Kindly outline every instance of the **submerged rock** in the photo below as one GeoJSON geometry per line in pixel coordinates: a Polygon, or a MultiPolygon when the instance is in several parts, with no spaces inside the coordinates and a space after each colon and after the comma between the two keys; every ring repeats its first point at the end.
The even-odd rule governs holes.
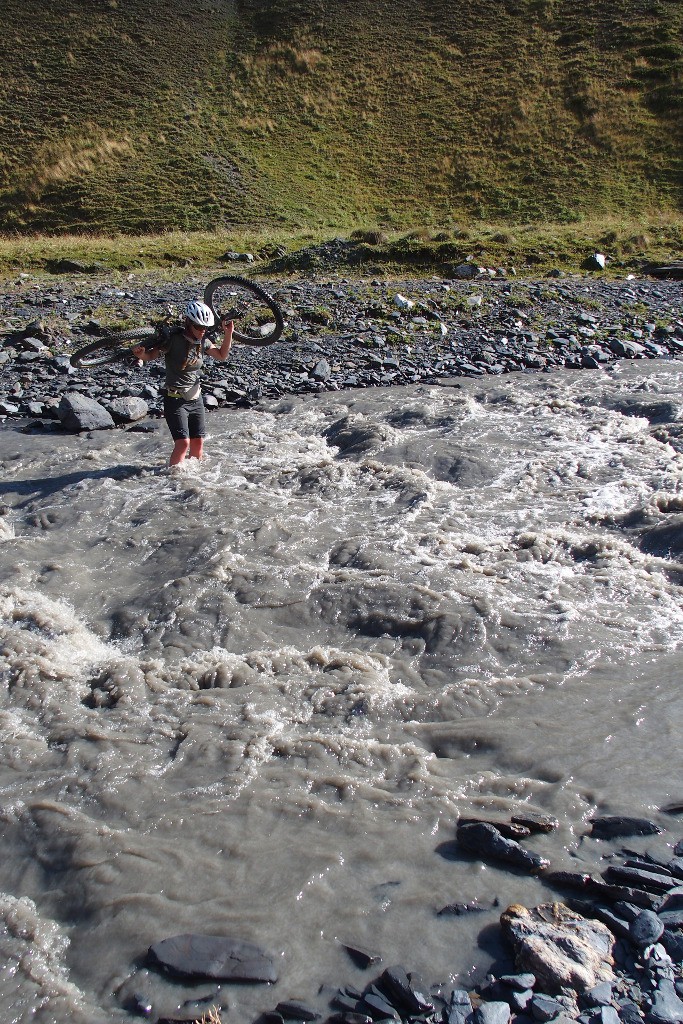
{"type": "Polygon", "coordinates": [[[466,849],[487,858],[504,861],[517,867],[533,872],[540,870],[548,865],[549,861],[537,854],[527,850],[514,840],[505,838],[492,824],[482,822],[465,824],[459,827],[457,831],[457,842],[466,849]]]}
{"type": "Polygon", "coordinates": [[[184,934],[162,940],[149,947],[149,959],[171,972],[182,976],[205,977],[223,980],[249,982],[276,982],[277,976],[273,956],[253,944],[236,938],[193,934],[184,934]]]}
{"type": "Polygon", "coordinates": [[[560,903],[541,905],[531,910],[519,905],[510,906],[501,916],[501,925],[505,936],[514,948],[516,964],[519,970],[533,972],[543,990],[553,993],[572,988],[579,993],[592,988],[602,981],[615,981],[612,952],[615,941],[609,929],[598,921],[586,919],[560,903]]]}
{"type": "Polygon", "coordinates": [[[591,837],[601,839],[609,839],[619,837],[641,836],[659,834],[662,830],[653,822],[642,818],[623,816],[602,816],[591,820],[591,837]]]}

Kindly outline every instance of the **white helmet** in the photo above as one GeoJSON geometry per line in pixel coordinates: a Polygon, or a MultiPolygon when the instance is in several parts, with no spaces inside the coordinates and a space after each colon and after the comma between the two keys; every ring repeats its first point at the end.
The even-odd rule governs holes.
{"type": "Polygon", "coordinates": [[[189,302],[185,310],[185,316],[190,320],[196,324],[203,327],[210,327],[214,325],[215,321],[214,315],[210,307],[203,302],[198,300],[194,300],[189,302]]]}

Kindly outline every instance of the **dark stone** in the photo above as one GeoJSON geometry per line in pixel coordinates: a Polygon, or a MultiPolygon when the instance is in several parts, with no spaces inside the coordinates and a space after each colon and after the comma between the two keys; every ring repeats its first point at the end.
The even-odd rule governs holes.
{"type": "Polygon", "coordinates": [[[152,433],[156,432],[160,429],[156,424],[147,422],[143,423],[133,423],[128,429],[128,432],[135,433],[152,433]]]}
{"type": "Polygon", "coordinates": [[[665,928],[661,938],[661,943],[664,947],[671,958],[676,962],[683,962],[683,934],[665,928]]]}
{"type": "Polygon", "coordinates": [[[170,972],[181,976],[208,977],[222,980],[271,983],[278,979],[272,956],[255,945],[236,938],[190,934],[184,934],[163,940],[149,947],[148,955],[152,963],[157,963],[170,972]]]}
{"type": "Polygon", "coordinates": [[[465,1024],[472,1021],[472,1016],[473,1012],[470,998],[467,992],[461,989],[454,989],[450,996],[443,1011],[443,1024],[465,1024]]]}
{"type": "Polygon", "coordinates": [[[605,1006],[601,1006],[598,1013],[592,1018],[592,1024],[620,1024],[620,1018],[615,1008],[610,1005],[605,1006]]]}
{"type": "Polygon", "coordinates": [[[322,1015],[299,1001],[291,1000],[279,1002],[275,1008],[275,1012],[280,1014],[284,1020],[290,1020],[306,1022],[320,1019],[322,1015]]]}
{"type": "Polygon", "coordinates": [[[536,978],[534,974],[530,973],[524,973],[512,975],[503,975],[498,979],[502,984],[521,992],[533,988],[536,983],[536,978]]]}
{"type": "Polygon", "coordinates": [[[683,929],[683,887],[672,890],[658,908],[658,914],[665,925],[670,928],[683,929]]]}
{"type": "Polygon", "coordinates": [[[648,892],[661,896],[674,886],[671,878],[640,869],[615,866],[610,866],[603,873],[603,877],[611,884],[624,885],[643,889],[648,892]]]}
{"type": "Polygon", "coordinates": [[[606,1006],[610,1004],[612,999],[612,987],[611,983],[606,981],[598,984],[584,993],[583,998],[584,1004],[589,1007],[593,1007],[606,1006]]]}
{"type": "Polygon", "coordinates": [[[683,1024],[683,1003],[677,994],[672,981],[666,979],[661,981],[654,995],[652,1005],[645,1019],[651,1024],[683,1024]]]}
{"type": "Polygon", "coordinates": [[[381,962],[382,958],[379,954],[371,952],[364,948],[358,945],[344,942],[340,942],[354,963],[362,969],[366,969],[381,962]]]}
{"type": "Polygon", "coordinates": [[[363,995],[358,1008],[362,1011],[365,1007],[374,1020],[399,1020],[400,1017],[397,1011],[379,990],[372,986],[363,995]]]}
{"type": "Polygon", "coordinates": [[[643,533],[640,539],[640,547],[646,553],[665,558],[677,557],[683,554],[683,515],[668,514],[665,522],[643,533]]]}
{"type": "Polygon", "coordinates": [[[642,1024],[643,1017],[638,1007],[634,1002],[627,1000],[620,1004],[618,1012],[619,1017],[623,1024],[642,1024]]]}
{"type": "Polygon", "coordinates": [[[536,872],[548,865],[548,861],[539,855],[525,849],[518,843],[513,840],[505,839],[495,827],[487,823],[463,825],[457,829],[457,842],[464,848],[478,854],[508,863],[531,872],[536,872]]]}
{"type": "MultiPolygon", "coordinates": [[[[608,403],[608,407],[626,416],[642,418],[647,419],[652,425],[675,422],[678,418],[679,407],[676,403],[669,401],[644,401],[633,397],[625,396],[608,403]]],[[[628,833],[632,834],[650,834],[648,833],[628,833]]]]}
{"type": "Polygon", "coordinates": [[[386,969],[379,979],[378,985],[395,1007],[412,1015],[430,1012],[435,1008],[426,988],[420,979],[412,974],[408,974],[403,966],[397,965],[386,969]]]}
{"type": "Polygon", "coordinates": [[[609,902],[615,903],[621,901],[631,903],[644,909],[657,910],[661,903],[661,898],[643,890],[630,887],[613,885],[601,881],[593,880],[588,887],[589,892],[609,902]]]}
{"type": "Polygon", "coordinates": [[[319,361],[311,372],[311,376],[315,380],[324,382],[330,379],[332,372],[329,362],[324,358],[319,361]]]}
{"type": "Polygon", "coordinates": [[[534,994],[532,989],[527,989],[522,991],[514,990],[510,993],[506,1000],[512,1009],[517,1013],[524,1012],[529,1009],[534,994]]]}
{"type": "Polygon", "coordinates": [[[458,821],[458,828],[472,824],[484,824],[491,825],[502,835],[506,838],[516,840],[528,837],[532,830],[522,825],[493,819],[478,819],[465,817],[461,817],[458,821]]]}
{"type": "Polygon", "coordinates": [[[603,816],[591,820],[591,837],[601,839],[610,839],[619,837],[655,835],[663,831],[654,823],[646,819],[623,816],[603,816]]]}
{"type": "Polygon", "coordinates": [[[91,264],[86,264],[73,260],[64,258],[57,260],[47,260],[45,266],[49,272],[58,274],[73,273],[91,273],[100,272],[105,269],[102,265],[97,263],[91,264]]]}
{"type": "Polygon", "coordinates": [[[533,997],[530,1004],[530,1007],[533,1018],[543,1024],[552,1020],[564,1011],[565,1007],[561,1003],[547,995],[536,993],[533,997]]]}
{"type": "Polygon", "coordinates": [[[510,1007],[507,1002],[499,1001],[483,1002],[474,1010],[473,1017],[475,1024],[509,1024],[511,1013],[510,1007]]]}
{"type": "MultiPolygon", "coordinates": [[[[630,936],[629,923],[621,918],[620,916],[608,909],[603,907],[598,906],[593,909],[594,916],[605,924],[616,937],[624,939],[630,940],[630,936]]],[[[591,909],[589,905],[587,912],[591,909]]]]}
{"type": "Polygon", "coordinates": [[[590,874],[566,871],[556,871],[552,872],[543,872],[543,880],[549,884],[561,887],[581,889],[586,889],[594,880],[590,874]]]}
{"type": "Polygon", "coordinates": [[[484,912],[486,908],[480,906],[474,901],[467,903],[455,903],[444,906],[441,910],[437,911],[437,916],[445,916],[449,915],[456,916],[463,916],[467,914],[474,913],[484,912]]]}
{"type": "Polygon", "coordinates": [[[633,942],[641,949],[658,941],[664,932],[664,924],[655,912],[644,910],[635,919],[630,922],[629,931],[633,942]]]}
{"type": "Polygon", "coordinates": [[[559,828],[559,823],[558,819],[550,815],[532,812],[518,813],[511,816],[511,821],[527,828],[532,832],[545,833],[549,833],[559,828]]]}

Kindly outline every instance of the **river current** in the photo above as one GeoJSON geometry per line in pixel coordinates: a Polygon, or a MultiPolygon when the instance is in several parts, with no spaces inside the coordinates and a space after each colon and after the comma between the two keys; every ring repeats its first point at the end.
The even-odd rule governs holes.
{"type": "Polygon", "coordinates": [[[160,1016],[190,997],[214,994],[210,985],[192,993],[150,973],[142,964],[148,944],[184,932],[237,935],[276,954],[280,979],[275,986],[222,987],[226,1021],[249,1021],[284,998],[317,999],[320,984],[365,983],[340,942],[355,942],[434,980],[481,978],[497,952],[477,936],[510,901],[536,903],[549,896],[541,881],[477,863],[453,852],[454,827],[459,815],[503,815],[523,809],[555,814],[561,828],[530,843],[560,868],[588,858],[587,821],[595,812],[641,814],[675,829],[659,808],[681,798],[682,565],[683,457],[653,425],[668,402],[678,416],[683,362],[618,363],[608,370],[461,380],[459,386],[329,393],[210,415],[206,460],[169,471],[166,433],[99,432],[83,437],[2,429],[0,796],[0,998],[5,1022],[111,1022],[131,1019],[124,1007],[131,992],[147,996],[160,1016]],[[477,899],[489,914],[437,917],[438,908],[477,899]]]}

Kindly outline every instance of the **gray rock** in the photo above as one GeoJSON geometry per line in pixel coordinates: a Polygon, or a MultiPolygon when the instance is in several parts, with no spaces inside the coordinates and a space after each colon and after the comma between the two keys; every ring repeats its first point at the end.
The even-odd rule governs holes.
{"type": "Polygon", "coordinates": [[[683,934],[669,929],[665,928],[661,938],[662,944],[673,961],[683,963],[683,934]]]}
{"type": "Polygon", "coordinates": [[[658,914],[660,918],[668,928],[683,929],[683,887],[677,887],[670,891],[669,894],[658,909],[658,914]]]}
{"type": "Polygon", "coordinates": [[[351,943],[340,941],[338,942],[346,951],[353,962],[362,969],[366,969],[370,966],[380,963],[383,958],[377,953],[369,950],[355,943],[351,943]]]}
{"type": "Polygon", "coordinates": [[[60,421],[66,430],[74,433],[91,430],[110,429],[115,426],[112,416],[104,407],[94,400],[74,391],[64,394],[61,399],[57,410],[60,421]]]}
{"type": "Polygon", "coordinates": [[[609,347],[617,356],[628,358],[641,358],[645,353],[645,347],[635,342],[630,342],[623,339],[615,338],[611,338],[608,342],[609,347]]]}
{"type": "Polygon", "coordinates": [[[505,936],[514,947],[516,964],[519,969],[533,973],[544,990],[552,994],[568,988],[582,993],[603,981],[615,983],[612,954],[614,939],[608,928],[598,921],[586,919],[560,903],[544,904],[531,910],[519,905],[510,906],[501,916],[501,925],[505,936]]]}
{"type": "Polygon", "coordinates": [[[329,362],[325,358],[319,360],[311,373],[312,379],[320,381],[327,381],[331,376],[332,371],[329,362]]]}
{"type": "Polygon", "coordinates": [[[641,836],[659,834],[662,830],[654,823],[646,819],[623,816],[602,816],[591,820],[591,837],[601,839],[610,839],[618,837],[641,836]]]}
{"type": "Polygon", "coordinates": [[[611,884],[640,888],[648,892],[661,895],[667,892],[673,885],[671,877],[658,874],[638,868],[632,868],[616,866],[609,866],[602,876],[611,884]]]}
{"type": "Polygon", "coordinates": [[[638,947],[642,949],[658,941],[664,932],[664,925],[656,913],[644,909],[635,919],[630,922],[629,928],[629,932],[633,941],[638,947]]]}
{"type": "Polygon", "coordinates": [[[620,1024],[620,1019],[616,1009],[612,1005],[601,1006],[597,1014],[593,1018],[593,1024],[620,1024]]]}
{"type": "Polygon", "coordinates": [[[149,958],[170,972],[181,976],[206,977],[228,981],[263,982],[270,983],[278,980],[273,956],[253,944],[231,937],[184,934],[162,940],[149,947],[149,958]]]}
{"type": "Polygon", "coordinates": [[[508,1002],[496,1001],[490,1002],[483,1002],[475,1009],[473,1017],[475,1024],[509,1024],[511,1016],[511,1010],[508,1002]]]}
{"type": "Polygon", "coordinates": [[[551,815],[533,812],[525,812],[511,815],[511,820],[514,824],[518,824],[527,828],[532,832],[545,833],[549,833],[558,829],[559,825],[558,819],[551,815]]]}
{"type": "Polygon", "coordinates": [[[432,1011],[434,1007],[425,985],[412,974],[408,974],[402,966],[398,965],[386,969],[378,982],[379,986],[395,1007],[411,1015],[426,1013],[432,1011]]]}
{"type": "Polygon", "coordinates": [[[643,1017],[636,1003],[626,1000],[620,1004],[618,1012],[619,1017],[623,1024],[642,1024],[643,1017]]]}
{"type": "Polygon", "coordinates": [[[478,275],[478,269],[474,264],[468,263],[463,263],[453,268],[453,277],[464,280],[467,279],[472,279],[478,275]]]}
{"type": "Polygon", "coordinates": [[[500,860],[531,872],[536,872],[550,863],[538,854],[527,850],[514,840],[504,838],[495,826],[485,823],[463,824],[457,831],[457,840],[462,847],[485,857],[500,860]]]}
{"type": "Polygon", "coordinates": [[[543,1024],[554,1019],[564,1011],[565,1007],[561,1003],[549,996],[537,993],[533,996],[530,1006],[532,1017],[543,1024]]]}
{"type": "Polygon", "coordinates": [[[322,1015],[305,1004],[295,1000],[280,1001],[275,1008],[275,1012],[280,1014],[284,1020],[291,1020],[305,1022],[318,1020],[322,1015]]]}
{"type": "Polygon", "coordinates": [[[143,418],[148,414],[149,408],[144,399],[135,397],[122,397],[109,402],[104,403],[105,408],[109,411],[116,423],[132,423],[143,418]]]}
{"type": "Polygon", "coordinates": [[[683,1002],[676,993],[673,981],[665,980],[660,983],[654,995],[652,1006],[646,1018],[649,1024],[683,1024],[683,1002]]]}
{"type": "Polygon", "coordinates": [[[398,1012],[385,996],[374,986],[370,986],[363,994],[362,1000],[358,1007],[362,1010],[366,1008],[374,1020],[401,1020],[398,1012]]]}
{"type": "Polygon", "coordinates": [[[524,974],[504,975],[498,979],[501,983],[521,992],[533,988],[536,983],[536,978],[534,974],[530,973],[522,973],[524,974]]]}
{"type": "Polygon", "coordinates": [[[610,982],[602,982],[585,992],[584,997],[585,1006],[593,1007],[606,1006],[610,1004],[612,997],[612,986],[610,982]]]}
{"type": "Polygon", "coordinates": [[[454,989],[444,1009],[443,1024],[465,1024],[473,1021],[473,1013],[472,1006],[469,995],[465,990],[459,989],[454,989]]]}
{"type": "Polygon", "coordinates": [[[517,1013],[521,1013],[526,1012],[529,1008],[534,994],[532,989],[522,990],[524,991],[513,990],[507,1000],[511,1008],[517,1013]]]}

